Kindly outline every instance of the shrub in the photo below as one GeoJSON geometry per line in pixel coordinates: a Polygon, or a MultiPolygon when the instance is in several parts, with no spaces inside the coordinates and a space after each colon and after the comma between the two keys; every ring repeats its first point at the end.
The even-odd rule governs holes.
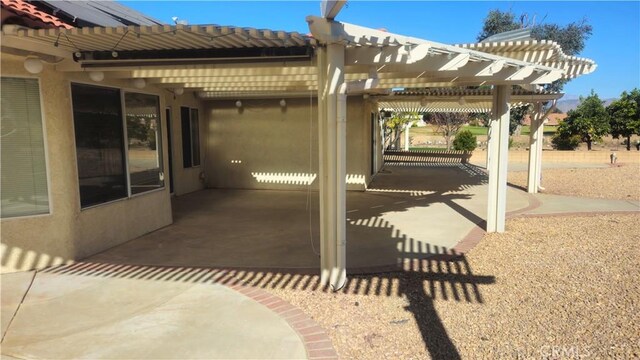
{"type": "Polygon", "coordinates": [[[552,146],[557,150],[574,150],[578,147],[581,142],[581,139],[579,135],[571,135],[558,133],[552,137],[552,146]]]}
{"type": "Polygon", "coordinates": [[[470,130],[462,130],[456,134],[453,144],[455,150],[460,150],[468,152],[472,151],[476,148],[477,144],[477,140],[476,136],[472,134],[470,130]]]}

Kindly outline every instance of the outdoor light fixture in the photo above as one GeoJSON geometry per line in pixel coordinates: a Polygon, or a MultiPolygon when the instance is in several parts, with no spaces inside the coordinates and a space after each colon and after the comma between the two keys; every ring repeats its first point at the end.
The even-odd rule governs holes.
{"type": "Polygon", "coordinates": [[[113,58],[117,58],[118,56],[118,52],[116,51],[112,51],[111,55],[112,55],[113,58]]]}
{"type": "Polygon", "coordinates": [[[184,92],[184,88],[180,87],[174,89],[174,94],[179,96],[183,94],[184,92]]]}
{"type": "Polygon", "coordinates": [[[285,99],[281,99],[279,103],[281,107],[286,107],[287,103],[286,105],[286,101],[285,99]]]}
{"type": "Polygon", "coordinates": [[[82,57],[82,53],[78,51],[74,53],[74,55],[76,58],[80,58],[82,57]]]}
{"type": "Polygon", "coordinates": [[[138,89],[142,89],[146,86],[146,82],[145,79],[141,78],[135,78],[137,79],[133,79],[132,83],[134,87],[138,89]]]}
{"type": "Polygon", "coordinates": [[[460,105],[464,105],[466,104],[466,100],[462,95],[458,100],[458,104],[460,105]]]}
{"type": "Polygon", "coordinates": [[[235,105],[237,108],[241,108],[242,106],[242,102],[239,100],[238,99],[235,103],[235,105]]]}
{"type": "Polygon", "coordinates": [[[32,74],[39,74],[43,69],[43,64],[41,60],[39,58],[35,57],[30,57],[26,59],[25,58],[24,65],[25,70],[32,74]]]}
{"type": "Polygon", "coordinates": [[[369,98],[369,94],[365,94],[367,93],[363,94],[363,99],[365,99],[365,100],[369,98]]]}
{"type": "Polygon", "coordinates": [[[101,82],[104,78],[105,77],[104,72],[100,71],[93,71],[89,72],[89,78],[93,81],[97,82],[101,82]]]}

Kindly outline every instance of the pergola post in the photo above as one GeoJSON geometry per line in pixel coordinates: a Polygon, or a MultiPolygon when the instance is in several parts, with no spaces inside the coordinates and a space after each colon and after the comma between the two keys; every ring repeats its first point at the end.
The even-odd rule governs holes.
{"type": "Polygon", "coordinates": [[[537,193],[541,185],[541,163],[544,129],[544,121],[542,107],[542,102],[536,102],[534,106],[534,112],[531,118],[530,143],[529,150],[528,178],[527,189],[528,193],[537,193]]]}
{"type": "Polygon", "coordinates": [[[339,99],[339,90],[344,82],[344,67],[345,47],[341,44],[327,44],[325,49],[319,46],[318,53],[318,73],[319,81],[318,92],[319,135],[320,223],[321,259],[321,285],[330,285],[335,289],[342,287],[346,279],[346,120],[343,114],[339,117],[338,110],[338,101],[345,101],[346,97],[339,99]]]}
{"type": "Polygon", "coordinates": [[[508,155],[509,130],[510,110],[510,96],[511,90],[510,86],[504,85],[500,85],[494,87],[493,100],[488,149],[490,155],[488,159],[487,169],[489,173],[488,204],[487,217],[487,232],[505,232],[506,205],[507,175],[508,155]]]}
{"type": "Polygon", "coordinates": [[[410,149],[410,137],[409,130],[411,126],[410,127],[410,123],[408,123],[405,125],[404,148],[405,151],[409,151],[410,149]]]}

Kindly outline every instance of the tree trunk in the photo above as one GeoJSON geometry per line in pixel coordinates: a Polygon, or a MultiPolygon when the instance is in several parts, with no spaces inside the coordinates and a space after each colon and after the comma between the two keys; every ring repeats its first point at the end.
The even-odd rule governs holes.
{"type": "Polygon", "coordinates": [[[627,138],[626,147],[627,151],[630,151],[631,149],[631,135],[628,135],[627,138]]]}

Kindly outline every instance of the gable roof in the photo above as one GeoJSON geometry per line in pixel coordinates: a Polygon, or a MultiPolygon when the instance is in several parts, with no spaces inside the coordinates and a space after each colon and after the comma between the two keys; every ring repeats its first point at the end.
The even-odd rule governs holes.
{"type": "Polygon", "coordinates": [[[74,27],[55,16],[51,15],[39,10],[33,5],[23,0],[1,0],[2,7],[16,14],[16,15],[25,17],[42,23],[46,26],[56,27],[70,29],[74,27]]]}

